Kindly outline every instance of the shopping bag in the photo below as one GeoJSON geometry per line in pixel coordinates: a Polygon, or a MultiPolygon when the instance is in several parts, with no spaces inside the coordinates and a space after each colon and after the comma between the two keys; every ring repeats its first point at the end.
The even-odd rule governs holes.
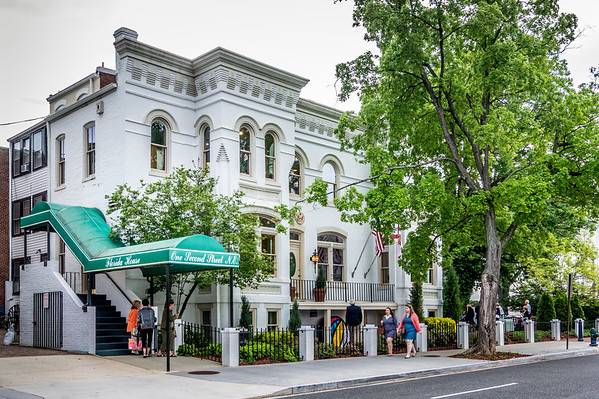
{"type": "Polygon", "coordinates": [[[137,343],[135,339],[131,338],[129,338],[128,342],[128,346],[129,350],[137,350],[137,343]]]}

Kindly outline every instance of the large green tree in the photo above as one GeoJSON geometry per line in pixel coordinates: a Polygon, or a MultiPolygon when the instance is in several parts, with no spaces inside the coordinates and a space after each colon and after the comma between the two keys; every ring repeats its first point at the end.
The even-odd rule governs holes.
{"type": "Polygon", "coordinates": [[[349,187],[336,202],[344,220],[372,224],[388,236],[396,225],[415,226],[403,250],[402,266],[410,273],[420,275],[441,256],[451,257],[451,248],[460,248],[463,254],[480,247],[484,262],[479,281],[481,289],[479,339],[471,351],[483,354],[495,353],[495,307],[500,283],[502,258],[507,251],[517,258],[524,253],[534,254],[546,238],[579,228],[597,214],[599,165],[598,104],[595,88],[591,85],[574,88],[568,76],[567,64],[559,57],[577,36],[577,20],[574,15],[560,13],[557,0],[354,0],[354,25],[365,28],[365,38],[376,46],[377,52],[368,52],[351,61],[337,66],[341,100],[347,99],[353,93],[359,93],[362,107],[360,113],[343,117],[337,130],[343,146],[360,155],[370,166],[374,188],[365,194],[349,187]]]}
{"type": "MultiPolygon", "coordinates": [[[[215,190],[217,182],[215,178],[210,177],[207,169],[177,167],[167,176],[153,182],[141,181],[138,187],[125,184],[117,186],[113,193],[108,196],[108,213],[112,220],[112,237],[121,241],[127,245],[139,244],[196,234],[203,234],[217,238],[226,249],[240,254],[240,264],[233,274],[233,284],[239,287],[256,286],[272,273],[273,267],[270,261],[258,251],[259,237],[257,233],[259,222],[256,216],[242,212],[243,205],[242,200],[243,193],[238,192],[230,196],[217,194],[215,190]]],[[[208,286],[213,283],[228,284],[230,279],[228,271],[205,271],[203,272],[178,274],[172,279],[178,312],[182,315],[191,296],[197,287],[208,286]]],[[[164,278],[156,278],[154,289],[162,291],[165,287],[164,278]]]]}

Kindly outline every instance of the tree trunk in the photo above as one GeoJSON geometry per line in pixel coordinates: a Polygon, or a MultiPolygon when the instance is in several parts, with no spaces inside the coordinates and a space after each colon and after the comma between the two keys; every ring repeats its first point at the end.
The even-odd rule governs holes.
{"type": "Polygon", "coordinates": [[[180,319],[181,319],[184,312],[186,308],[188,302],[191,296],[195,290],[198,285],[198,281],[194,281],[194,283],[190,290],[186,296],[180,309],[178,315],[180,319]]]}
{"type": "Polygon", "coordinates": [[[469,352],[484,355],[494,354],[496,350],[495,332],[496,328],[495,312],[499,285],[499,281],[501,262],[502,246],[501,241],[498,235],[496,225],[496,217],[493,204],[489,204],[489,207],[485,216],[485,228],[487,249],[486,254],[486,261],[485,268],[481,277],[481,289],[478,320],[479,320],[478,333],[478,341],[469,352]]]}

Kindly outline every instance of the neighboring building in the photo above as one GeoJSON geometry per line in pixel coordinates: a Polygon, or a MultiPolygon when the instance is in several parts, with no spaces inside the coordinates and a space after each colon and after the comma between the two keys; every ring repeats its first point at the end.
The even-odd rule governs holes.
{"type": "MultiPolygon", "coordinates": [[[[5,286],[9,279],[9,209],[6,207],[0,215],[0,319],[8,310],[5,303],[6,299],[5,290],[5,286]]],[[[9,204],[9,149],[4,147],[0,147],[0,202],[4,204],[9,204]]]]}
{"type": "MultiPolygon", "coordinates": [[[[299,299],[303,323],[316,324],[337,315],[342,316],[349,300],[354,299],[365,311],[365,322],[377,322],[386,306],[395,308],[407,302],[411,283],[408,275],[395,266],[400,249],[391,245],[381,258],[375,259],[370,227],[341,222],[335,207],[303,206],[304,220],[285,234],[276,234],[274,206],[281,203],[293,204],[302,198],[303,189],[319,178],[338,188],[368,177],[370,170],[349,152],[340,150],[340,145],[333,132],[341,115],[338,110],[301,98],[300,93],[307,79],[248,58],[225,49],[217,48],[194,59],[188,59],[137,41],[137,32],[122,27],[115,32],[116,67],[114,71],[101,67],[95,73],[49,97],[50,114],[44,122],[12,138],[14,164],[19,166],[27,175],[12,175],[13,225],[46,190],[49,202],[96,207],[103,211],[107,208],[105,196],[121,183],[136,185],[139,181],[160,179],[176,166],[209,165],[211,175],[218,178],[217,192],[227,195],[241,189],[245,194],[246,211],[261,216],[261,249],[273,258],[276,268],[273,277],[255,289],[234,290],[234,324],[239,319],[240,297],[245,294],[251,303],[255,327],[287,326],[292,294],[299,299]],[[27,157],[18,150],[31,143],[22,141],[39,131],[47,133],[47,159],[44,152],[37,170],[20,167],[27,157]],[[317,267],[327,272],[327,301],[316,303],[313,290],[317,267]],[[315,268],[309,260],[315,250],[321,257],[315,268]]],[[[185,314],[187,320],[218,326],[228,326],[228,291],[226,287],[213,286],[194,295],[185,314]]],[[[53,234],[41,232],[28,237],[28,254],[46,253],[46,240],[50,247],[50,261],[79,293],[85,291],[75,259],[53,234]]],[[[441,315],[441,268],[432,267],[424,293],[425,309],[430,314],[441,315]]],[[[143,296],[148,284],[139,271],[109,273],[126,294],[143,296]]],[[[19,264],[23,251],[19,234],[12,238],[13,262],[19,264]]],[[[115,302],[120,293],[106,288],[101,278],[97,283],[97,292],[107,292],[115,302]]],[[[357,189],[367,191],[368,183],[358,183],[357,189]]],[[[32,160],[40,159],[37,151],[32,147],[32,160]]]]}

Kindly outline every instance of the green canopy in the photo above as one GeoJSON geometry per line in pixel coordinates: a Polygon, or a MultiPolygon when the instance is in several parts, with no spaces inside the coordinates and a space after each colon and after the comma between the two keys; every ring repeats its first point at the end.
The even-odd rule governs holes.
{"type": "Polygon", "coordinates": [[[239,264],[239,254],[226,252],[220,243],[210,236],[196,235],[131,246],[126,246],[109,238],[110,227],[101,211],[96,208],[89,208],[78,206],[70,206],[41,202],[32,209],[31,214],[21,218],[21,228],[34,230],[49,225],[62,239],[82,265],[85,273],[140,268],[145,276],[164,274],[164,266],[168,264],[170,273],[176,273],[229,268],[237,268],[239,264]]]}

